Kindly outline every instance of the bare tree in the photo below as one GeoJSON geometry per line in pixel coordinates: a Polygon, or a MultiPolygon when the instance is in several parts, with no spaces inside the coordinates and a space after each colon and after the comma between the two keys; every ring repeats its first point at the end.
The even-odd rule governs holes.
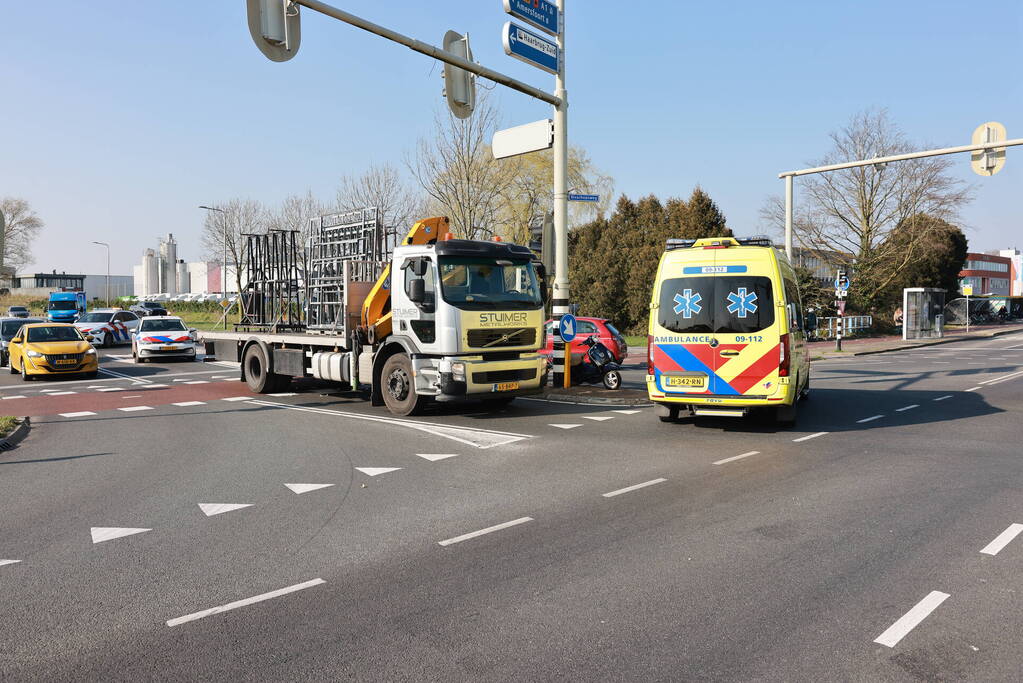
{"type": "MultiPolygon", "coordinates": [[[[910,238],[892,239],[898,232],[913,224],[915,216],[924,215],[954,223],[960,208],[972,199],[972,188],[947,173],[953,162],[947,157],[930,157],[874,166],[867,166],[802,177],[796,194],[799,210],[794,216],[794,230],[799,244],[816,251],[827,253],[840,260],[844,257],[855,272],[853,293],[863,308],[872,311],[887,287],[896,281],[898,275],[925,250],[933,236],[929,230],[915,230],[910,238]]],[[[915,150],[884,110],[868,111],[855,115],[847,126],[831,134],[832,151],[811,165],[817,166],[905,153],[915,150]]],[[[762,217],[776,227],[784,224],[784,207],[779,198],[771,198],[762,210],[762,217]]]]}
{"type": "Polygon", "coordinates": [[[265,219],[267,229],[295,230],[300,233],[299,242],[304,245],[310,233],[310,221],[331,209],[326,206],[315,197],[310,189],[303,195],[292,195],[287,197],[275,208],[267,210],[265,219]]]}
{"type": "Polygon", "coordinates": [[[337,192],[337,207],[343,211],[350,211],[374,206],[378,208],[381,214],[383,225],[389,237],[386,244],[393,246],[400,237],[404,235],[416,220],[426,217],[423,197],[411,189],[401,176],[400,172],[392,164],[372,165],[366,172],[359,176],[342,176],[337,192]]]}
{"type": "Polygon", "coordinates": [[[236,291],[241,293],[244,262],[244,251],[247,240],[244,235],[250,233],[260,233],[265,231],[267,226],[267,213],[258,201],[235,198],[223,204],[214,205],[219,211],[207,211],[201,239],[203,248],[210,260],[222,260],[226,252],[228,262],[236,264],[235,271],[236,291]]]}
{"type": "Polygon", "coordinates": [[[497,113],[485,96],[480,96],[472,115],[466,119],[458,119],[449,112],[438,114],[436,120],[436,132],[432,140],[419,140],[415,154],[406,161],[411,174],[429,197],[429,205],[450,218],[456,236],[471,239],[486,238],[499,231],[502,214],[515,179],[513,168],[494,159],[488,142],[497,126],[497,113]]]}
{"type": "Polygon", "coordinates": [[[16,270],[33,260],[32,255],[32,249],[33,243],[44,224],[31,208],[26,200],[13,197],[4,197],[0,202],[0,211],[3,215],[5,227],[0,244],[0,266],[5,266],[16,270]]]}

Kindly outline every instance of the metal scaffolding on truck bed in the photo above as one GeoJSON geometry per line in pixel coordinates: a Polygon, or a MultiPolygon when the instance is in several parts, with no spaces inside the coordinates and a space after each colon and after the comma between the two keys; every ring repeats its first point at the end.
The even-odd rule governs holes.
{"type": "Polygon", "coordinates": [[[389,251],[380,213],[375,206],[353,211],[317,217],[311,221],[309,239],[306,246],[307,264],[305,284],[306,325],[309,330],[332,331],[347,330],[357,319],[365,291],[351,291],[355,284],[361,284],[361,290],[369,291],[367,285],[375,282],[382,272],[389,251]]]}
{"type": "Polygon", "coordinates": [[[242,314],[241,321],[234,327],[249,329],[254,328],[273,332],[302,330],[304,326],[301,301],[300,272],[303,268],[303,259],[298,240],[298,230],[271,230],[262,234],[246,234],[245,267],[250,279],[241,295],[242,314]]]}

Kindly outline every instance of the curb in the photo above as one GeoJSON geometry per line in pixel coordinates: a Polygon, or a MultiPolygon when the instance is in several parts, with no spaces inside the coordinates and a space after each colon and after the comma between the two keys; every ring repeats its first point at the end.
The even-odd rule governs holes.
{"type": "Polygon", "coordinates": [[[620,406],[632,407],[652,405],[647,397],[618,398],[580,395],[555,391],[545,391],[534,397],[538,399],[557,402],[591,405],[620,406]]]}
{"type": "Polygon", "coordinates": [[[890,352],[908,350],[965,341],[969,341],[972,339],[989,339],[1013,333],[1020,332],[1019,328],[995,331],[989,334],[966,337],[944,338],[922,343],[912,344],[905,344],[889,348],[845,353],[841,355],[829,356],[812,356],[810,361],[817,360],[823,360],[834,357],[849,357],[873,355],[890,352]]]}
{"type": "Polygon", "coordinates": [[[20,424],[6,437],[0,440],[0,451],[4,451],[13,450],[28,434],[30,430],[30,418],[26,416],[22,418],[20,424]]]}

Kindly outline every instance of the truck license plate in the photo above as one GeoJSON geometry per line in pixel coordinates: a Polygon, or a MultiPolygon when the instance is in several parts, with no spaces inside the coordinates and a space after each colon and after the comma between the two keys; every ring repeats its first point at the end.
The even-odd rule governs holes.
{"type": "Polygon", "coordinates": [[[508,382],[504,383],[498,383],[494,384],[492,390],[493,392],[510,391],[519,389],[519,382],[508,382]]]}
{"type": "Polygon", "coordinates": [[[700,375],[696,376],[668,376],[666,379],[666,385],[670,387],[704,388],[706,379],[705,375],[700,375]]]}

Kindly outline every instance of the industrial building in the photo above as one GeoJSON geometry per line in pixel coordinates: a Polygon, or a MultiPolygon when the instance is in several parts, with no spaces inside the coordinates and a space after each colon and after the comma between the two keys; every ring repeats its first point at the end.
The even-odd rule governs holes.
{"type": "MultiPolygon", "coordinates": [[[[222,264],[215,261],[188,262],[178,258],[176,241],[171,233],[165,238],[161,238],[157,249],[146,249],[143,255],[142,263],[133,267],[134,275],[133,295],[142,298],[160,293],[170,296],[192,293],[215,293],[223,291],[222,264]]],[[[234,290],[234,268],[229,266],[227,270],[227,282],[228,290],[234,290]]]]}

